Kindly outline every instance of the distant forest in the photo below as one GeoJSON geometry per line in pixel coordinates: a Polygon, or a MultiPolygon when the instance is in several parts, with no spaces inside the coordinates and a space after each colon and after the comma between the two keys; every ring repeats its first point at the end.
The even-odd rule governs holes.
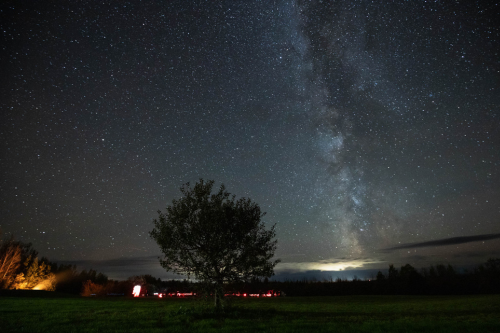
{"type": "MultiPolygon", "coordinates": [[[[443,295],[484,294],[500,293],[500,259],[491,259],[468,272],[459,273],[450,265],[438,265],[418,270],[407,264],[398,269],[390,265],[387,275],[379,272],[375,279],[331,280],[316,281],[318,280],[274,281],[266,279],[256,279],[250,282],[226,285],[226,293],[238,292],[243,293],[265,293],[270,290],[280,291],[287,296],[320,296],[353,295],[443,295]]],[[[144,294],[183,292],[201,292],[202,287],[198,283],[187,280],[175,280],[163,281],[150,275],[135,276],[123,281],[110,280],[103,274],[92,270],[88,271],[77,272],[74,266],[59,266],[55,264],[50,265],[55,268],[56,275],[63,273],[66,277],[57,284],[54,290],[67,293],[80,294],[85,296],[96,295],[125,295],[130,296],[134,285],[141,285],[144,294]]]]}
{"type": "Polygon", "coordinates": [[[343,280],[339,279],[327,281],[293,281],[261,283],[262,288],[281,290],[291,296],[310,296],[359,295],[444,295],[485,294],[500,293],[500,259],[489,259],[487,262],[470,271],[459,273],[450,265],[438,265],[418,270],[408,264],[402,266],[399,270],[390,264],[386,276],[380,270],[375,279],[363,279],[343,280]]]}
{"type": "MultiPolygon", "coordinates": [[[[451,295],[500,293],[500,259],[489,259],[487,262],[470,271],[459,273],[450,265],[438,265],[418,270],[408,264],[398,269],[391,265],[386,276],[380,270],[375,279],[365,279],[341,280],[343,279],[317,281],[317,280],[274,281],[266,279],[262,280],[256,280],[246,283],[227,285],[226,292],[264,293],[270,290],[280,291],[288,296],[324,296],[349,295],[451,295]]],[[[182,292],[187,292],[191,290],[196,290],[196,283],[191,283],[187,281],[167,281],[157,286],[150,286],[150,288],[165,288],[182,292]]]]}
{"type": "MultiPolygon", "coordinates": [[[[265,279],[255,279],[249,282],[225,285],[226,293],[238,292],[242,293],[263,294],[270,290],[278,291],[288,296],[324,296],[347,295],[440,295],[463,294],[483,294],[500,293],[500,259],[491,259],[469,271],[459,272],[450,265],[438,265],[418,270],[407,264],[398,269],[391,264],[386,275],[379,271],[375,279],[331,280],[299,280],[282,282],[265,279]]],[[[150,275],[134,276],[124,281],[111,280],[105,274],[92,270],[79,271],[75,265],[63,265],[50,261],[46,258],[38,259],[38,252],[32,248],[30,244],[24,244],[11,237],[0,245],[0,289],[39,289],[86,296],[95,296],[117,295],[131,296],[134,285],[140,285],[143,294],[182,292],[201,292],[202,286],[198,283],[187,280],[175,280],[163,281],[150,275]]]]}

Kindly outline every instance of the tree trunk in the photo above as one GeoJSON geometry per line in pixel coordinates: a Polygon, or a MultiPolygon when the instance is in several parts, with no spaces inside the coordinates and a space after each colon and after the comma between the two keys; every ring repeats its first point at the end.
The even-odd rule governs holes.
{"type": "Polygon", "coordinates": [[[215,293],[215,307],[217,311],[218,312],[220,308],[220,300],[218,296],[218,291],[216,288],[215,293]]]}
{"type": "Polygon", "coordinates": [[[221,312],[222,308],[222,299],[223,295],[222,284],[217,283],[215,286],[215,290],[214,294],[215,298],[215,305],[216,311],[217,313],[221,312]]]}

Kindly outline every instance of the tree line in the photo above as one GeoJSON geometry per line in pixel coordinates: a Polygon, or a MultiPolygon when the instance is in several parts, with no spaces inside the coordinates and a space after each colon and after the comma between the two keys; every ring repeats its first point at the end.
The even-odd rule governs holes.
{"type": "Polygon", "coordinates": [[[251,286],[254,290],[280,290],[291,296],[324,296],[347,295],[445,295],[472,294],[491,294],[500,293],[500,259],[490,259],[486,262],[468,271],[459,272],[450,265],[436,265],[418,270],[409,264],[403,266],[398,269],[390,264],[386,274],[379,271],[375,278],[361,279],[355,278],[351,280],[335,279],[319,281],[314,281],[305,279],[297,281],[258,281],[251,286]]]}
{"type": "MultiPolygon", "coordinates": [[[[262,293],[272,290],[280,291],[289,296],[323,296],[346,295],[390,295],[401,294],[424,295],[468,294],[500,293],[500,259],[492,259],[470,270],[460,272],[450,265],[436,265],[418,270],[409,264],[397,268],[390,264],[385,275],[381,270],[374,278],[364,279],[343,280],[339,278],[321,281],[304,279],[300,280],[275,281],[256,277],[246,281],[223,284],[224,293],[240,292],[245,293],[262,293]]],[[[43,257],[39,259],[37,251],[29,244],[25,244],[11,237],[1,243],[0,250],[0,289],[39,289],[86,296],[131,295],[134,285],[140,285],[146,294],[173,292],[203,292],[206,286],[202,283],[185,280],[177,280],[163,281],[150,275],[133,276],[123,281],[111,280],[104,274],[91,269],[79,271],[75,265],[54,263],[43,257]]]]}
{"type": "MultiPolygon", "coordinates": [[[[349,295],[452,295],[475,294],[489,294],[500,293],[500,259],[489,259],[488,261],[468,271],[459,272],[453,266],[440,264],[418,270],[409,264],[404,265],[398,269],[391,264],[385,274],[380,271],[374,278],[362,279],[343,280],[339,278],[319,281],[315,279],[277,281],[266,279],[254,278],[247,282],[231,283],[224,284],[224,294],[230,294],[235,292],[251,294],[263,294],[270,290],[279,291],[288,296],[326,296],[349,295]]],[[[201,294],[205,292],[203,283],[194,282],[189,280],[177,280],[163,281],[150,277],[149,282],[138,283],[144,288],[146,293],[151,295],[155,292],[197,292],[201,294]]]]}
{"type": "Polygon", "coordinates": [[[39,253],[33,247],[31,243],[24,243],[14,239],[13,235],[3,241],[0,232],[0,289],[7,289],[44,290],[86,296],[94,296],[119,295],[130,296],[135,285],[140,285],[146,293],[162,292],[166,290],[183,289],[191,285],[188,281],[163,281],[150,275],[133,276],[123,281],[111,280],[104,274],[92,269],[86,270],[78,270],[76,265],[52,262],[46,257],[39,258],[39,253]]]}
{"type": "Polygon", "coordinates": [[[89,283],[103,285],[109,282],[107,276],[94,270],[86,270],[78,271],[75,265],[58,264],[50,261],[46,257],[38,258],[38,252],[33,248],[31,243],[26,243],[16,240],[12,236],[2,241],[1,236],[0,232],[0,240],[2,242],[0,248],[0,289],[18,289],[37,290],[58,291],[66,293],[77,294],[82,293],[84,284],[89,283]]]}
{"type": "Polygon", "coordinates": [[[33,249],[31,244],[26,244],[15,240],[12,236],[5,241],[3,241],[0,247],[0,289],[37,289],[54,290],[55,284],[55,275],[51,270],[51,268],[46,259],[39,260],[37,251],[33,249]]]}

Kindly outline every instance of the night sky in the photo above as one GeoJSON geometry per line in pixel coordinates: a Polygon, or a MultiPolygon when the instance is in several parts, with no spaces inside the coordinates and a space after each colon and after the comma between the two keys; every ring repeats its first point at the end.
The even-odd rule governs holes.
{"type": "Polygon", "coordinates": [[[147,234],[153,228],[152,219],[174,199],[180,197],[179,186],[203,178],[225,184],[229,192],[255,200],[267,214],[264,221],[277,227],[279,274],[315,271],[364,270],[406,264],[422,267],[433,264],[474,265],[500,255],[500,5],[486,1],[179,1],[115,1],[110,4],[94,1],[2,1],[0,8],[1,47],[0,120],[1,149],[0,224],[4,236],[12,233],[50,259],[95,268],[116,279],[149,272],[160,278],[170,277],[158,264],[159,247],[147,234]]]}

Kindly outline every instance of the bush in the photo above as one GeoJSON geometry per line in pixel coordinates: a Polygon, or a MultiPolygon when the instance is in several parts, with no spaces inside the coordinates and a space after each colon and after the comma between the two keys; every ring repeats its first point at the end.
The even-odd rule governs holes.
{"type": "Polygon", "coordinates": [[[107,294],[106,287],[103,285],[98,284],[91,281],[92,280],[88,280],[83,283],[83,285],[81,295],[85,297],[94,296],[104,296],[107,294]]]}

